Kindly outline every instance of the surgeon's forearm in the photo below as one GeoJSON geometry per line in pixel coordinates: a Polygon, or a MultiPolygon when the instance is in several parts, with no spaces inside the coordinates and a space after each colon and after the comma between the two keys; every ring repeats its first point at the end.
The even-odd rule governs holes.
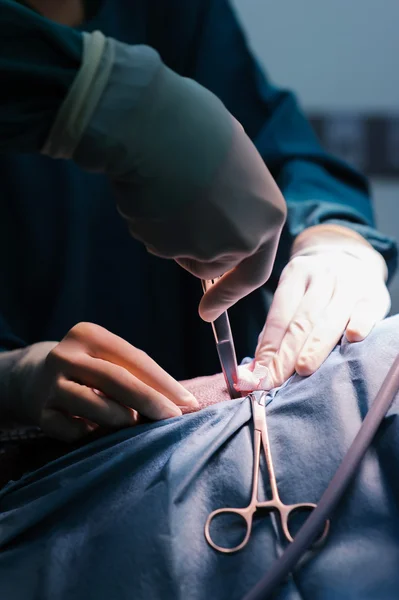
{"type": "Polygon", "coordinates": [[[83,48],[81,34],[71,28],[53,23],[29,9],[11,0],[0,0],[0,152],[36,153],[40,151],[58,111],[80,67],[83,48]]]}

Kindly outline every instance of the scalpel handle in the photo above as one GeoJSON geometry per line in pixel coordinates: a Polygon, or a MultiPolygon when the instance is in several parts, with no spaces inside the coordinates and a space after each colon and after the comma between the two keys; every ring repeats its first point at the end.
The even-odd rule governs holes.
{"type": "MultiPolygon", "coordinates": [[[[230,324],[227,311],[224,311],[215,321],[211,323],[216,343],[217,351],[229,394],[232,399],[241,397],[241,393],[235,389],[234,385],[238,380],[238,370],[235,349],[230,324]]],[[[216,280],[202,280],[203,291],[205,292],[214,284],[216,280]]]]}

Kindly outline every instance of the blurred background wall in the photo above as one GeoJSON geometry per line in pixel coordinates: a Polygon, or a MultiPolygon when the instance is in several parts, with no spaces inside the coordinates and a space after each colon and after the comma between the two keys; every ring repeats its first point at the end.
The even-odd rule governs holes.
{"type": "MultiPolygon", "coordinates": [[[[382,231],[398,239],[399,233],[399,0],[337,0],[326,2],[315,0],[232,0],[245,29],[252,48],[274,83],[294,90],[308,115],[330,119],[330,137],[323,139],[324,144],[370,173],[377,224],[382,231]],[[365,162],[362,150],[365,129],[373,118],[377,125],[373,129],[372,141],[368,136],[370,160],[365,162]]],[[[392,313],[399,312],[399,274],[391,283],[392,313]]]]}

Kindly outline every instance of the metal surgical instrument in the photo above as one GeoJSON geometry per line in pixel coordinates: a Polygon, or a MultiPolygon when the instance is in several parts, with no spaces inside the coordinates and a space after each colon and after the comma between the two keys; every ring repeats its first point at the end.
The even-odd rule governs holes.
{"type": "MultiPolygon", "coordinates": [[[[217,350],[221,366],[225,379],[227,388],[231,399],[237,398],[241,397],[241,393],[235,389],[234,384],[237,383],[238,376],[237,371],[237,362],[234,344],[229,320],[227,310],[215,320],[211,323],[216,343],[217,350]]],[[[204,293],[216,282],[216,278],[211,280],[201,280],[204,293]]]]}
{"type": "MultiPolygon", "coordinates": [[[[254,431],[253,467],[251,500],[248,506],[244,508],[223,508],[213,511],[208,517],[205,527],[205,536],[208,543],[215,549],[223,553],[232,553],[240,550],[246,546],[250,538],[252,528],[253,516],[258,509],[265,509],[268,513],[274,512],[279,514],[282,531],[286,540],[291,543],[294,539],[290,532],[289,523],[294,514],[303,511],[309,512],[316,508],[316,504],[310,503],[284,504],[280,498],[278,490],[272,459],[266,421],[266,413],[265,406],[268,395],[265,391],[256,391],[248,394],[251,401],[254,431]],[[231,548],[221,546],[215,543],[210,532],[210,526],[215,517],[226,514],[241,517],[245,523],[246,532],[242,542],[231,548]],[[271,494],[271,499],[264,501],[258,501],[258,489],[260,466],[260,456],[261,448],[263,448],[270,482],[271,494]]],[[[322,543],[328,534],[329,526],[329,521],[326,521],[322,530],[317,540],[317,544],[322,543]]]]}

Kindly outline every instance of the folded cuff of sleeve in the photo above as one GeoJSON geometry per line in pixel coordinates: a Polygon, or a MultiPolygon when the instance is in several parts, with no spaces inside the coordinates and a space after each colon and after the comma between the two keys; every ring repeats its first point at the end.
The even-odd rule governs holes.
{"type": "Polygon", "coordinates": [[[40,151],[58,111],[74,80],[81,63],[82,49],[82,34],[75,30],[52,22],[26,7],[9,0],[0,0],[0,75],[1,79],[0,100],[0,152],[36,153],[40,151]]]}
{"type": "Polygon", "coordinates": [[[398,248],[395,240],[379,232],[374,226],[374,216],[371,203],[368,194],[367,183],[362,177],[350,168],[346,168],[337,160],[330,169],[320,163],[302,160],[295,160],[286,164],[277,181],[287,202],[288,210],[287,222],[283,234],[278,257],[276,261],[276,273],[281,271],[289,259],[290,248],[294,239],[305,229],[322,224],[329,223],[348,227],[361,235],[383,256],[388,268],[388,283],[392,277],[397,267],[398,248]]]}

